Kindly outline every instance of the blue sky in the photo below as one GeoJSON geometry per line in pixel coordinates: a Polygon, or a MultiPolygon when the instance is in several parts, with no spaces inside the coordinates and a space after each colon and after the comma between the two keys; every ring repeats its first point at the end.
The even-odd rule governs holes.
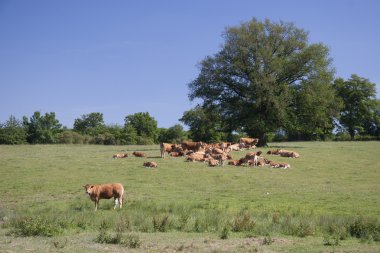
{"type": "Polygon", "coordinates": [[[56,118],[64,125],[71,128],[75,119],[92,112],[102,112],[106,124],[124,124],[125,116],[139,112],[147,112],[158,121],[158,127],[170,127],[178,123],[184,112],[194,107],[196,102],[189,102],[187,84],[199,74],[197,65],[202,59],[219,51],[223,40],[221,36],[226,27],[236,26],[254,17],[263,20],[267,18],[275,22],[281,21],[292,22],[298,27],[308,31],[310,43],[321,42],[329,47],[337,77],[349,78],[351,74],[356,74],[377,84],[377,98],[380,93],[380,0],[250,0],[195,0],[191,1],[171,0],[131,1],[69,0],[65,1],[41,0],[0,0],[0,122],[4,123],[12,114],[19,119],[32,116],[35,111],[56,112],[56,118]]]}

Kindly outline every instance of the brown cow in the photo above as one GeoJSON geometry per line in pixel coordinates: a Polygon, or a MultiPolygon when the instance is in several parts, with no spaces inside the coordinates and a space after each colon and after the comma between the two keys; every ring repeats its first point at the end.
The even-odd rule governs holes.
{"type": "Polygon", "coordinates": [[[157,168],[158,164],[155,162],[150,161],[148,162],[144,162],[143,165],[145,168],[157,168]]]}
{"type": "Polygon", "coordinates": [[[219,161],[215,159],[209,159],[209,166],[214,167],[219,165],[219,161]]]}
{"type": "Polygon", "coordinates": [[[237,160],[231,160],[233,161],[229,161],[228,164],[229,165],[238,166],[239,165],[239,161],[237,160]]]}
{"type": "Polygon", "coordinates": [[[173,151],[169,153],[170,156],[175,157],[184,156],[184,153],[182,152],[175,152],[173,151]]]}
{"type": "Polygon", "coordinates": [[[255,146],[259,141],[259,139],[255,138],[240,138],[239,142],[240,146],[241,147],[249,149],[250,148],[256,148],[256,146],[255,146]]]}
{"type": "Polygon", "coordinates": [[[226,148],[226,152],[237,151],[241,150],[240,149],[239,144],[233,144],[231,145],[226,148]]]}
{"type": "Polygon", "coordinates": [[[175,147],[175,144],[169,143],[160,143],[160,146],[161,158],[165,158],[165,152],[169,153],[172,152],[175,147]]]}
{"type": "Polygon", "coordinates": [[[181,143],[181,148],[182,146],[183,151],[190,150],[194,151],[195,152],[199,151],[200,149],[205,147],[205,144],[201,142],[195,142],[185,141],[181,143]]]}
{"type": "Polygon", "coordinates": [[[300,157],[299,153],[293,151],[289,151],[287,152],[283,152],[279,154],[283,157],[295,158],[299,158],[300,157]]]}
{"type": "Polygon", "coordinates": [[[119,203],[119,207],[122,208],[122,204],[124,192],[124,188],[122,184],[118,183],[111,183],[109,184],[87,184],[83,186],[87,194],[90,196],[91,200],[95,202],[95,211],[96,211],[99,205],[99,200],[102,199],[109,199],[113,197],[114,199],[114,209],[116,208],[117,204],[118,203],[119,203]]]}
{"type": "Polygon", "coordinates": [[[193,153],[195,152],[192,153],[188,155],[187,154],[186,160],[188,161],[192,161],[192,162],[196,161],[200,161],[204,162],[205,160],[205,154],[203,153],[193,153]]]}
{"type": "Polygon", "coordinates": [[[138,152],[136,151],[132,153],[135,157],[145,157],[146,156],[145,153],[141,152],[138,152]]]}
{"type": "Polygon", "coordinates": [[[127,158],[128,156],[128,154],[126,153],[117,153],[119,154],[115,154],[114,153],[113,158],[117,159],[118,158],[127,158]]]}

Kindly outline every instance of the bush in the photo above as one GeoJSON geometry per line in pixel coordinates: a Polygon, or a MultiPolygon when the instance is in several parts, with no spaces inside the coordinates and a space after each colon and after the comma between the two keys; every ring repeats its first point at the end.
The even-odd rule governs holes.
{"type": "Polygon", "coordinates": [[[137,145],[153,145],[154,143],[153,139],[149,138],[150,137],[137,136],[137,141],[136,139],[137,145]]]}
{"type": "Polygon", "coordinates": [[[375,241],[380,241],[380,224],[378,220],[374,218],[362,217],[358,217],[349,227],[349,231],[351,235],[351,236],[362,239],[372,239],[375,241]]]}
{"type": "Polygon", "coordinates": [[[254,228],[256,224],[256,223],[252,218],[250,214],[246,212],[242,212],[244,213],[241,213],[234,219],[232,228],[234,232],[252,231],[254,228]]]}
{"type": "Polygon", "coordinates": [[[224,239],[222,240],[228,239],[230,231],[230,227],[227,223],[223,228],[221,232],[219,237],[221,238],[219,239],[224,239]]]}
{"type": "Polygon", "coordinates": [[[169,215],[167,214],[158,214],[154,215],[152,220],[153,222],[153,227],[154,231],[165,232],[168,230],[170,221],[169,220],[169,215]]]}
{"type": "Polygon", "coordinates": [[[48,220],[38,216],[34,217],[21,217],[17,218],[11,222],[11,226],[13,226],[11,233],[17,236],[43,236],[50,237],[58,235],[62,233],[62,229],[59,223],[55,221],[48,220]]]}
{"type": "Polygon", "coordinates": [[[138,235],[133,233],[130,233],[123,237],[122,244],[129,248],[139,248],[141,245],[141,241],[138,235]]]}

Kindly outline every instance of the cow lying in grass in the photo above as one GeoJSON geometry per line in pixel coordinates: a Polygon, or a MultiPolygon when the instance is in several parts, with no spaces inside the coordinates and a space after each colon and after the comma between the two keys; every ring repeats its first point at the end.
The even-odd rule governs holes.
{"type": "Polygon", "coordinates": [[[132,153],[135,157],[146,157],[145,153],[136,151],[132,153]]]}
{"type": "Polygon", "coordinates": [[[143,165],[145,168],[157,168],[158,164],[156,162],[150,161],[148,162],[144,162],[143,165]]]}
{"type": "Polygon", "coordinates": [[[126,153],[117,153],[119,154],[114,154],[113,157],[114,159],[121,158],[127,158],[128,156],[128,154],[126,153]]]}
{"type": "Polygon", "coordinates": [[[122,208],[122,204],[124,192],[124,188],[122,184],[118,183],[111,183],[109,184],[87,184],[83,186],[87,194],[90,196],[91,200],[95,202],[95,211],[96,211],[99,205],[99,200],[102,199],[109,199],[113,197],[114,199],[114,210],[119,202],[119,207],[122,208]]]}

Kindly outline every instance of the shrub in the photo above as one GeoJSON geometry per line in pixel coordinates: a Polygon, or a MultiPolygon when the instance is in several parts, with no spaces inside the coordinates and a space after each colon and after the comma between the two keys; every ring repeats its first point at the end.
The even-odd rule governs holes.
{"type": "Polygon", "coordinates": [[[372,239],[376,241],[380,241],[380,225],[377,219],[373,218],[363,217],[358,217],[349,227],[349,231],[351,235],[357,238],[364,239],[372,239]]]}
{"type": "Polygon", "coordinates": [[[170,223],[169,219],[169,215],[167,214],[157,214],[152,217],[153,227],[154,231],[165,232],[168,230],[169,224],[170,223]]]}
{"type": "Polygon", "coordinates": [[[230,227],[227,223],[223,228],[221,232],[219,237],[221,238],[219,239],[224,239],[222,240],[228,239],[230,231],[230,227]]]}
{"type": "Polygon", "coordinates": [[[17,218],[11,222],[13,229],[11,232],[17,236],[43,236],[50,237],[58,235],[62,233],[62,229],[60,225],[55,221],[48,220],[38,216],[34,217],[21,217],[17,218]]]}
{"type": "Polygon", "coordinates": [[[138,235],[133,233],[130,233],[123,237],[123,239],[122,244],[129,248],[139,248],[141,245],[141,241],[138,235]]]}
{"type": "Polygon", "coordinates": [[[314,234],[315,227],[311,220],[307,218],[303,217],[295,218],[291,218],[289,215],[282,224],[283,229],[286,234],[294,236],[303,237],[309,236],[314,234]]]}
{"type": "Polygon", "coordinates": [[[112,243],[113,239],[109,233],[108,234],[109,225],[106,221],[102,221],[100,226],[99,227],[99,233],[95,241],[99,243],[112,243]]]}
{"type": "Polygon", "coordinates": [[[271,245],[274,241],[269,234],[265,234],[267,235],[263,238],[262,245],[271,245]]]}
{"type": "Polygon", "coordinates": [[[236,216],[233,222],[233,226],[232,227],[234,232],[238,232],[249,231],[253,230],[256,224],[256,223],[252,218],[250,214],[246,212],[242,212],[244,213],[240,213],[237,217],[236,216]]]}

